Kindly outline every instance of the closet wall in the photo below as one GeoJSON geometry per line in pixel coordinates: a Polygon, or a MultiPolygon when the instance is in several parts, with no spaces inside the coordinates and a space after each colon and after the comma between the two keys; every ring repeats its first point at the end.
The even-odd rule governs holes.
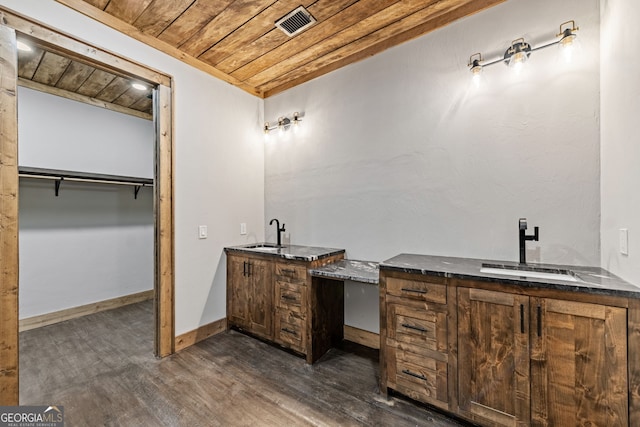
{"type": "MultiPolygon", "coordinates": [[[[57,198],[54,192],[54,181],[21,178],[19,191],[20,227],[20,277],[19,314],[22,319],[153,289],[154,244],[153,193],[152,188],[142,188],[135,200],[133,187],[115,185],[63,182],[57,198]]],[[[20,87],[18,108],[19,120],[19,165],[24,166],[153,178],[154,122],[20,87]]]]}

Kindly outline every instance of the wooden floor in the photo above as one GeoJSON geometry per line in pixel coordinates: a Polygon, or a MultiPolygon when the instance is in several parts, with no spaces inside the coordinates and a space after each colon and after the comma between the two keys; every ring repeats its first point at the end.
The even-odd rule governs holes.
{"type": "Polygon", "coordinates": [[[20,405],[64,405],[66,426],[337,426],[459,426],[464,425],[405,400],[379,396],[377,388],[377,351],[346,343],[344,348],[331,350],[318,364],[307,366],[303,359],[235,331],[220,334],[165,359],[155,359],[152,354],[153,316],[151,302],[145,302],[20,333],[20,405]]]}

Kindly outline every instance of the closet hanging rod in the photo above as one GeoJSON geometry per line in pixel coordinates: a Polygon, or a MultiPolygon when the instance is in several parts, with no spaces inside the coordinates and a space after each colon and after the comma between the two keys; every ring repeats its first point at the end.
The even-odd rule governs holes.
{"type": "Polygon", "coordinates": [[[143,178],[82,172],[26,167],[18,167],[19,177],[39,179],[46,179],[55,181],[55,194],[57,198],[62,181],[97,183],[117,185],[126,185],[134,187],[134,197],[136,200],[141,187],[154,186],[154,180],[150,178],[143,178]]]}
{"type": "Polygon", "coordinates": [[[25,174],[19,173],[20,177],[40,179],[56,180],[60,180],[72,182],[77,182],[100,183],[118,185],[136,186],[145,187],[149,186],[153,186],[153,183],[143,183],[123,181],[115,181],[98,179],[80,178],[69,177],[53,176],[38,175],[30,174],[25,174]]]}

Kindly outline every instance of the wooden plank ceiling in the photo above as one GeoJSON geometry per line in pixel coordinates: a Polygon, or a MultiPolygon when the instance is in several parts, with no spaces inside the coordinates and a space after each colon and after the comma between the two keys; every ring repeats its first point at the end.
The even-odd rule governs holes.
{"type": "Polygon", "coordinates": [[[455,20],[495,5],[506,0],[251,0],[56,0],[68,6],[171,55],[258,96],[267,97],[446,25],[455,20]],[[318,23],[290,38],[274,26],[275,22],[300,5],[305,6],[318,23]]]}
{"type": "Polygon", "coordinates": [[[54,51],[38,45],[30,39],[19,39],[31,47],[31,51],[18,50],[18,73],[20,85],[41,91],[148,119],[152,118],[152,107],[151,88],[143,91],[131,87],[135,80],[129,77],[117,75],[71,58],[63,53],[54,51]]]}

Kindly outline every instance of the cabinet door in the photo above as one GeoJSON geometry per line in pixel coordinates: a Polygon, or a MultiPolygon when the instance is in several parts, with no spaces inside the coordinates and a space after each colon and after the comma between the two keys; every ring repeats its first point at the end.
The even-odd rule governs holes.
{"type": "Polygon", "coordinates": [[[529,426],[530,415],[529,374],[529,297],[507,293],[465,288],[458,288],[458,355],[459,403],[460,411],[470,418],[484,424],[502,426],[529,426]]]}
{"type": "Polygon", "coordinates": [[[251,332],[266,338],[272,338],[273,334],[272,320],[274,315],[273,310],[273,295],[274,291],[273,280],[273,263],[259,259],[247,258],[247,283],[248,305],[250,324],[249,328],[251,332]]]}
{"type": "Polygon", "coordinates": [[[605,426],[628,426],[627,350],[626,309],[601,305],[551,299],[531,299],[532,316],[535,320],[531,332],[532,351],[531,355],[532,395],[532,424],[536,426],[573,426],[582,425],[605,426]]]}
{"type": "Polygon", "coordinates": [[[230,323],[236,326],[248,328],[250,324],[249,311],[249,288],[247,284],[247,262],[246,258],[233,256],[228,255],[227,272],[227,304],[228,318],[230,323]]]}

